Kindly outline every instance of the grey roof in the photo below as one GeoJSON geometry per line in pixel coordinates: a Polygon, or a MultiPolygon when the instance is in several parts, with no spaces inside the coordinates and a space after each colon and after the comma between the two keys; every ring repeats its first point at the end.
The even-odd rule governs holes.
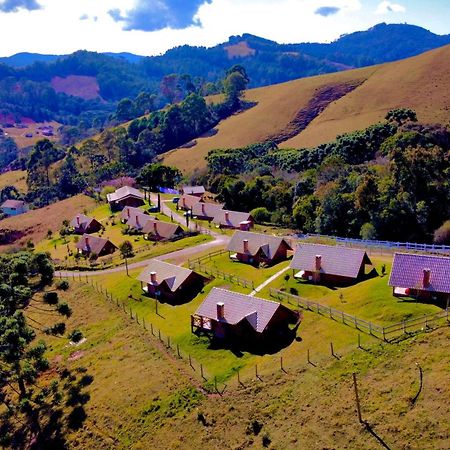
{"type": "Polygon", "coordinates": [[[364,250],[354,248],[350,248],[342,246],[333,246],[318,244],[302,243],[297,246],[294,256],[291,262],[290,267],[294,269],[309,271],[315,271],[315,260],[316,255],[321,255],[321,268],[319,272],[330,275],[334,275],[351,278],[357,278],[362,264],[364,263],[371,264],[371,262],[364,250]]]}
{"type": "Polygon", "coordinates": [[[120,215],[120,219],[123,220],[127,221],[130,215],[131,216],[133,214],[145,214],[147,213],[143,210],[139,208],[127,206],[121,211],[120,215]]]}
{"type": "Polygon", "coordinates": [[[178,224],[157,220],[152,220],[151,217],[149,221],[148,219],[145,224],[142,228],[142,232],[146,234],[150,234],[159,236],[165,238],[170,238],[177,234],[182,233],[183,231],[182,227],[178,224]]]}
{"type": "Polygon", "coordinates": [[[183,194],[201,194],[205,193],[205,189],[204,186],[183,186],[182,189],[183,194]]]}
{"type": "Polygon", "coordinates": [[[152,216],[147,215],[141,211],[137,212],[135,212],[131,214],[127,221],[127,225],[131,228],[139,230],[142,230],[149,221],[155,220],[155,217],[150,217],[152,216]]]}
{"type": "Polygon", "coordinates": [[[223,205],[214,203],[208,203],[198,202],[193,205],[192,210],[192,214],[195,216],[200,216],[212,218],[223,208],[223,205]]]}
{"type": "Polygon", "coordinates": [[[112,202],[119,201],[127,197],[131,196],[136,197],[142,199],[144,199],[144,194],[140,191],[139,190],[129,186],[123,186],[115,191],[114,193],[107,194],[107,198],[108,202],[112,202]]]}
{"type": "Polygon", "coordinates": [[[223,302],[224,306],[224,319],[219,320],[232,325],[238,324],[245,318],[257,332],[262,333],[265,329],[276,312],[281,305],[278,303],[247,295],[218,288],[213,288],[194,314],[196,315],[208,318],[212,320],[218,321],[217,312],[217,303],[223,302]]]}
{"type": "Polygon", "coordinates": [[[114,247],[118,248],[108,240],[100,237],[87,234],[83,234],[79,241],[76,245],[76,248],[85,252],[92,253],[99,255],[105,246],[109,241],[114,247]]]}
{"type": "Polygon", "coordinates": [[[88,228],[91,223],[96,219],[89,217],[83,214],[78,214],[70,221],[70,226],[76,229],[80,229],[84,230],[88,228]]]}
{"type": "Polygon", "coordinates": [[[185,209],[192,209],[193,206],[197,203],[201,201],[202,200],[198,197],[191,195],[183,194],[180,198],[178,202],[179,207],[185,209]]]}
{"type": "Polygon", "coordinates": [[[212,221],[213,223],[230,227],[239,228],[241,222],[252,220],[251,214],[245,212],[229,211],[224,209],[217,211],[212,221]],[[226,213],[228,213],[228,221],[226,218],[226,213]]]}
{"type": "Polygon", "coordinates": [[[247,254],[254,256],[261,250],[268,259],[272,259],[283,242],[290,248],[291,248],[287,241],[281,237],[271,235],[242,231],[236,231],[230,240],[227,250],[244,254],[244,240],[248,240],[248,250],[247,254]]]}
{"type": "Polygon", "coordinates": [[[389,281],[389,285],[395,287],[419,289],[433,292],[450,293],[450,258],[427,255],[396,253],[394,259],[389,281]],[[430,269],[430,283],[428,287],[423,287],[423,273],[424,269],[430,269]]]}
{"type": "Polygon", "coordinates": [[[25,206],[25,202],[23,200],[7,199],[1,206],[1,208],[17,208],[25,206]]]}
{"type": "Polygon", "coordinates": [[[155,259],[153,259],[138,277],[138,280],[151,285],[151,272],[156,272],[157,286],[164,282],[173,293],[180,287],[193,272],[192,270],[168,263],[155,259]]]}

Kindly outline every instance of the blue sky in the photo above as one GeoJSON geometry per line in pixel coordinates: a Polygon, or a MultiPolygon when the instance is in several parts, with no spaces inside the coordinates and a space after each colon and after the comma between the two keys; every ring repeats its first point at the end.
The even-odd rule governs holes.
{"type": "Polygon", "coordinates": [[[229,36],[247,32],[280,42],[329,42],[343,34],[366,29],[380,22],[417,24],[439,34],[450,34],[450,0],[210,0],[0,0],[0,56],[6,56],[23,51],[62,54],[81,49],[118,52],[126,51],[144,55],[159,54],[172,47],[184,44],[211,46],[227,40],[229,36]]]}

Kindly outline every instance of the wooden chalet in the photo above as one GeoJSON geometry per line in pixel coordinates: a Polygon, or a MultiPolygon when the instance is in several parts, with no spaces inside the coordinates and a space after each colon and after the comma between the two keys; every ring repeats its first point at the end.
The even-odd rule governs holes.
{"type": "Polygon", "coordinates": [[[139,275],[138,279],[141,283],[141,287],[146,294],[161,301],[177,304],[185,303],[193,299],[202,289],[207,279],[203,276],[189,269],[154,259],[149,264],[143,272],[139,275]]]}
{"type": "Polygon", "coordinates": [[[239,229],[243,231],[249,231],[253,226],[254,222],[253,218],[249,213],[233,211],[223,210],[224,209],[217,211],[211,222],[215,224],[220,228],[239,229]]]}
{"type": "Polygon", "coordinates": [[[177,204],[178,208],[187,211],[193,210],[192,209],[196,203],[201,202],[202,202],[202,199],[196,196],[192,195],[185,194],[180,197],[180,198],[177,204]]]}
{"type": "Polygon", "coordinates": [[[257,266],[261,264],[271,265],[287,259],[287,255],[288,251],[292,251],[292,248],[284,238],[275,236],[245,231],[236,231],[232,237],[227,248],[230,253],[230,258],[234,260],[255,265],[257,266]]]}
{"type": "Polygon", "coordinates": [[[141,232],[146,235],[147,239],[159,241],[164,240],[168,240],[183,236],[184,232],[183,228],[179,225],[175,223],[171,223],[163,221],[150,219],[151,220],[147,220],[143,227],[142,226],[141,232]]]}
{"type": "Polygon", "coordinates": [[[83,214],[77,214],[71,221],[69,225],[73,230],[74,234],[87,234],[94,233],[100,231],[102,227],[101,223],[94,218],[89,217],[83,214]]]}
{"type": "Polygon", "coordinates": [[[279,303],[219,288],[213,288],[195,313],[191,317],[191,332],[205,332],[215,338],[236,340],[245,343],[264,340],[275,341],[290,333],[289,324],[299,324],[300,315],[279,303]]]}
{"type": "Polygon", "coordinates": [[[197,202],[193,205],[191,210],[192,212],[192,216],[200,220],[206,220],[211,221],[214,217],[223,207],[223,205],[214,203],[197,202]]]}
{"type": "Polygon", "coordinates": [[[450,257],[443,257],[431,255],[426,255],[395,253],[389,281],[389,286],[392,286],[394,296],[408,296],[426,300],[443,300],[443,303],[450,301],[450,257]]]}
{"type": "Polygon", "coordinates": [[[204,187],[205,186],[184,186],[180,189],[180,193],[183,195],[190,195],[202,198],[206,191],[204,187]]]}
{"type": "Polygon", "coordinates": [[[311,281],[314,283],[328,285],[348,285],[365,278],[366,265],[373,265],[365,250],[340,246],[333,246],[318,244],[302,243],[297,246],[290,267],[298,272],[294,274],[295,278],[311,281]]]}
{"type": "Polygon", "coordinates": [[[110,205],[111,210],[115,211],[122,210],[125,206],[137,207],[141,206],[145,204],[144,195],[141,191],[129,186],[125,186],[118,189],[113,193],[107,194],[107,199],[110,205]]]}
{"type": "Polygon", "coordinates": [[[98,256],[102,256],[113,253],[118,249],[112,242],[107,239],[102,238],[95,236],[84,234],[76,245],[77,250],[81,254],[88,255],[94,254],[98,256]]]}

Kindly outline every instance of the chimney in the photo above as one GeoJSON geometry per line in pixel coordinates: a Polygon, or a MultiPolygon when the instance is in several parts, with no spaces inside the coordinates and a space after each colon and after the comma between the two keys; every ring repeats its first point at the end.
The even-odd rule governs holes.
{"type": "Polygon", "coordinates": [[[244,239],[243,242],[243,247],[244,253],[248,253],[249,250],[248,245],[248,239],[244,239]]]}
{"type": "Polygon", "coordinates": [[[224,318],[224,303],[222,302],[218,302],[217,305],[217,320],[223,320],[224,318]]]}
{"type": "Polygon", "coordinates": [[[156,275],[158,274],[154,271],[152,271],[151,273],[150,271],[150,276],[151,284],[157,284],[156,275]]]}
{"type": "Polygon", "coordinates": [[[425,288],[429,287],[430,283],[431,271],[430,269],[423,269],[423,288],[425,288]]]}
{"type": "Polygon", "coordinates": [[[77,221],[77,225],[79,228],[80,224],[80,217],[78,214],[76,219],[77,221]]]}
{"type": "Polygon", "coordinates": [[[224,215],[225,213],[225,222],[228,222],[229,220],[229,212],[227,211],[225,211],[224,215]]]}
{"type": "Polygon", "coordinates": [[[316,255],[315,258],[315,269],[316,271],[320,271],[321,267],[321,262],[322,256],[320,255],[316,255]]]}

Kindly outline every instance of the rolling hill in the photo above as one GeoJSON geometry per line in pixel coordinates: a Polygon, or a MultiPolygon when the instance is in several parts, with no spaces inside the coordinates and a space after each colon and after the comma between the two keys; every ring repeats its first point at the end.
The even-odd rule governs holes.
{"type": "Polygon", "coordinates": [[[178,167],[187,174],[206,168],[204,158],[210,149],[239,147],[271,139],[276,141],[282,148],[298,148],[317,145],[331,140],[340,134],[361,129],[382,119],[389,110],[399,107],[407,107],[415,109],[420,121],[448,124],[450,119],[450,95],[448,88],[450,81],[450,45],[405,60],[354,70],[301,79],[268,87],[253,89],[246,92],[246,100],[257,103],[254,107],[221,122],[213,132],[196,140],[194,145],[169,152],[163,156],[164,163],[178,167]]]}

